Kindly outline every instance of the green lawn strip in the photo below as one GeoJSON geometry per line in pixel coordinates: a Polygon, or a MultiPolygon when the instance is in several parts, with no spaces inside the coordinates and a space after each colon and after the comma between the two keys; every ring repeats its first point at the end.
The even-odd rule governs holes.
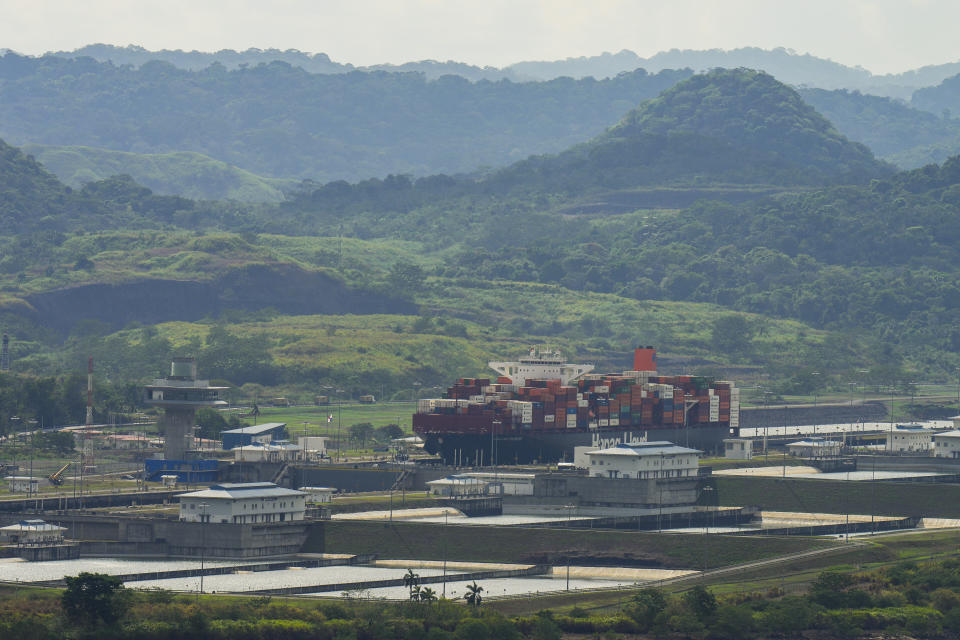
{"type": "Polygon", "coordinates": [[[291,438],[302,435],[318,435],[335,436],[339,422],[342,437],[349,437],[349,426],[364,422],[372,424],[375,428],[391,424],[399,424],[407,434],[411,431],[411,417],[417,405],[412,402],[375,403],[370,405],[351,403],[338,405],[334,401],[331,405],[283,407],[260,407],[261,413],[256,422],[261,424],[268,422],[285,422],[291,438]],[[327,419],[332,415],[332,421],[327,419]]]}

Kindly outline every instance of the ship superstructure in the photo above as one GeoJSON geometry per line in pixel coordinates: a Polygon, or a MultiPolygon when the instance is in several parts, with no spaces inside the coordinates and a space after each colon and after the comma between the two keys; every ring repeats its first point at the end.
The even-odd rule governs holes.
{"type": "Polygon", "coordinates": [[[593,365],[568,364],[557,350],[550,351],[533,346],[526,357],[521,357],[517,362],[489,362],[488,366],[502,376],[510,379],[511,383],[523,387],[528,379],[544,380],[549,379],[559,379],[562,385],[568,385],[574,380],[594,369],[593,365]]]}
{"type": "Polygon", "coordinates": [[[640,347],[634,353],[634,370],[613,374],[594,374],[590,365],[568,365],[557,352],[534,351],[518,361],[489,363],[501,376],[494,381],[484,378],[463,378],[448,389],[444,398],[420,400],[413,421],[414,431],[424,439],[426,451],[443,456],[446,461],[453,464],[516,463],[572,459],[575,446],[613,446],[634,441],[667,440],[686,446],[715,450],[723,439],[737,434],[739,423],[739,391],[732,382],[715,381],[699,376],[660,376],[656,369],[656,351],[651,347],[640,347]]]}

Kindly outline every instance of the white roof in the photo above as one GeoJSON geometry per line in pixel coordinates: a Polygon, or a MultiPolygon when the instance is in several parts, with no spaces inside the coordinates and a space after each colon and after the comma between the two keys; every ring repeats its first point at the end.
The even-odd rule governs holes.
{"type": "Polygon", "coordinates": [[[478,485],[487,483],[477,478],[453,476],[426,482],[427,485],[453,485],[476,484],[478,485]]]}
{"type": "Polygon", "coordinates": [[[221,434],[244,434],[255,435],[265,433],[279,428],[286,427],[286,423],[264,423],[257,425],[244,427],[222,431],[221,434]]]}
{"type": "Polygon", "coordinates": [[[496,479],[507,480],[534,480],[536,474],[532,473],[503,473],[481,472],[472,472],[468,473],[459,474],[455,477],[467,477],[488,480],[496,479]]]}
{"type": "Polygon", "coordinates": [[[5,479],[9,481],[10,480],[24,480],[39,481],[40,479],[39,477],[23,476],[6,476],[5,479]]]}
{"type": "Polygon", "coordinates": [[[42,520],[22,520],[16,524],[0,527],[0,531],[18,532],[23,531],[47,531],[51,532],[58,531],[64,531],[68,528],[47,523],[42,520]]]}
{"type": "Polygon", "coordinates": [[[945,432],[942,433],[934,434],[934,438],[945,438],[943,437],[952,438],[956,438],[960,437],[960,430],[953,430],[945,432]]]}
{"type": "Polygon", "coordinates": [[[636,457],[670,455],[681,454],[698,454],[703,453],[699,450],[682,447],[666,441],[654,441],[641,443],[621,444],[611,448],[585,452],[588,456],[597,455],[636,456],[636,457]]]}
{"type": "Polygon", "coordinates": [[[212,485],[207,489],[178,495],[177,498],[200,499],[221,499],[232,500],[256,498],[305,496],[304,492],[284,488],[268,482],[259,482],[255,483],[225,483],[212,485]]]}
{"type": "Polygon", "coordinates": [[[791,447],[796,446],[805,447],[838,447],[842,446],[842,442],[838,441],[829,440],[819,439],[806,439],[791,443],[786,446],[791,447]]]}
{"type": "Polygon", "coordinates": [[[302,449],[299,445],[286,442],[278,443],[258,443],[256,442],[249,445],[245,445],[240,447],[235,447],[230,451],[283,451],[294,450],[298,451],[302,449]]]}

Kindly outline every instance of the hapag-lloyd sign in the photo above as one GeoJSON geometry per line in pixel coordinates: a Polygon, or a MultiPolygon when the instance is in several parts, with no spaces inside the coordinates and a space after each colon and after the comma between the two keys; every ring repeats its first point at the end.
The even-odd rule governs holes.
{"type": "Polygon", "coordinates": [[[645,431],[638,435],[631,431],[624,431],[622,437],[613,436],[609,437],[601,437],[601,433],[593,433],[591,446],[602,449],[614,447],[620,444],[626,444],[643,442],[647,442],[647,432],[645,431]]]}

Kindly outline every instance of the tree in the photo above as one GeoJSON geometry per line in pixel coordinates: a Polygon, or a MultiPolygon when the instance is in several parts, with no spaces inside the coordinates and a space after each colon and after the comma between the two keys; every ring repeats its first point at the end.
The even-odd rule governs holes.
{"type": "Polygon", "coordinates": [[[403,430],[396,424],[388,424],[376,429],[376,438],[386,441],[402,437],[404,434],[403,430]]]}
{"type": "Polygon", "coordinates": [[[633,599],[633,603],[627,610],[628,615],[635,620],[644,632],[649,631],[656,619],[666,608],[668,603],[665,594],[660,589],[652,588],[642,589],[633,599]]]}
{"type": "Polygon", "coordinates": [[[425,279],[425,275],[423,269],[419,265],[398,261],[391,266],[387,276],[387,284],[391,293],[402,296],[409,296],[419,291],[422,287],[425,279]]]}
{"type": "Polygon", "coordinates": [[[482,598],[481,593],[484,589],[475,582],[466,586],[467,592],[463,597],[469,605],[478,606],[482,603],[482,598]]]}
{"type": "Polygon", "coordinates": [[[219,438],[222,431],[228,429],[228,424],[219,411],[208,407],[197,409],[196,416],[196,423],[200,428],[200,433],[201,437],[211,439],[219,438]]]}
{"type": "Polygon", "coordinates": [[[698,585],[683,595],[683,601],[700,622],[706,622],[714,613],[717,609],[718,605],[714,596],[705,587],[698,585]]]}
{"type": "Polygon", "coordinates": [[[74,451],[75,443],[73,433],[62,431],[54,432],[40,432],[33,435],[33,446],[44,451],[53,451],[62,456],[68,455],[74,451]]]}
{"type": "Polygon", "coordinates": [[[411,600],[415,600],[419,598],[414,597],[414,589],[417,588],[417,596],[419,596],[419,582],[420,576],[411,569],[408,569],[408,571],[404,576],[404,585],[409,589],[409,596],[411,600]]]}
{"type": "Polygon", "coordinates": [[[61,598],[61,603],[66,614],[74,622],[88,626],[92,626],[100,622],[110,625],[120,619],[129,607],[127,592],[119,578],[103,574],[83,572],[76,576],[65,577],[67,587],[61,598]]]}
{"type": "Polygon", "coordinates": [[[425,587],[419,590],[419,600],[425,602],[430,602],[437,601],[438,597],[436,593],[433,589],[428,587],[425,587]]]}
{"type": "Polygon", "coordinates": [[[374,433],[374,428],[372,424],[364,422],[352,425],[349,430],[350,437],[352,440],[360,442],[360,449],[365,448],[365,443],[374,433]]]}
{"type": "Polygon", "coordinates": [[[737,314],[722,315],[714,321],[711,332],[711,341],[714,348],[718,351],[733,354],[743,354],[748,352],[755,332],[754,328],[750,322],[745,316],[737,314]]]}

